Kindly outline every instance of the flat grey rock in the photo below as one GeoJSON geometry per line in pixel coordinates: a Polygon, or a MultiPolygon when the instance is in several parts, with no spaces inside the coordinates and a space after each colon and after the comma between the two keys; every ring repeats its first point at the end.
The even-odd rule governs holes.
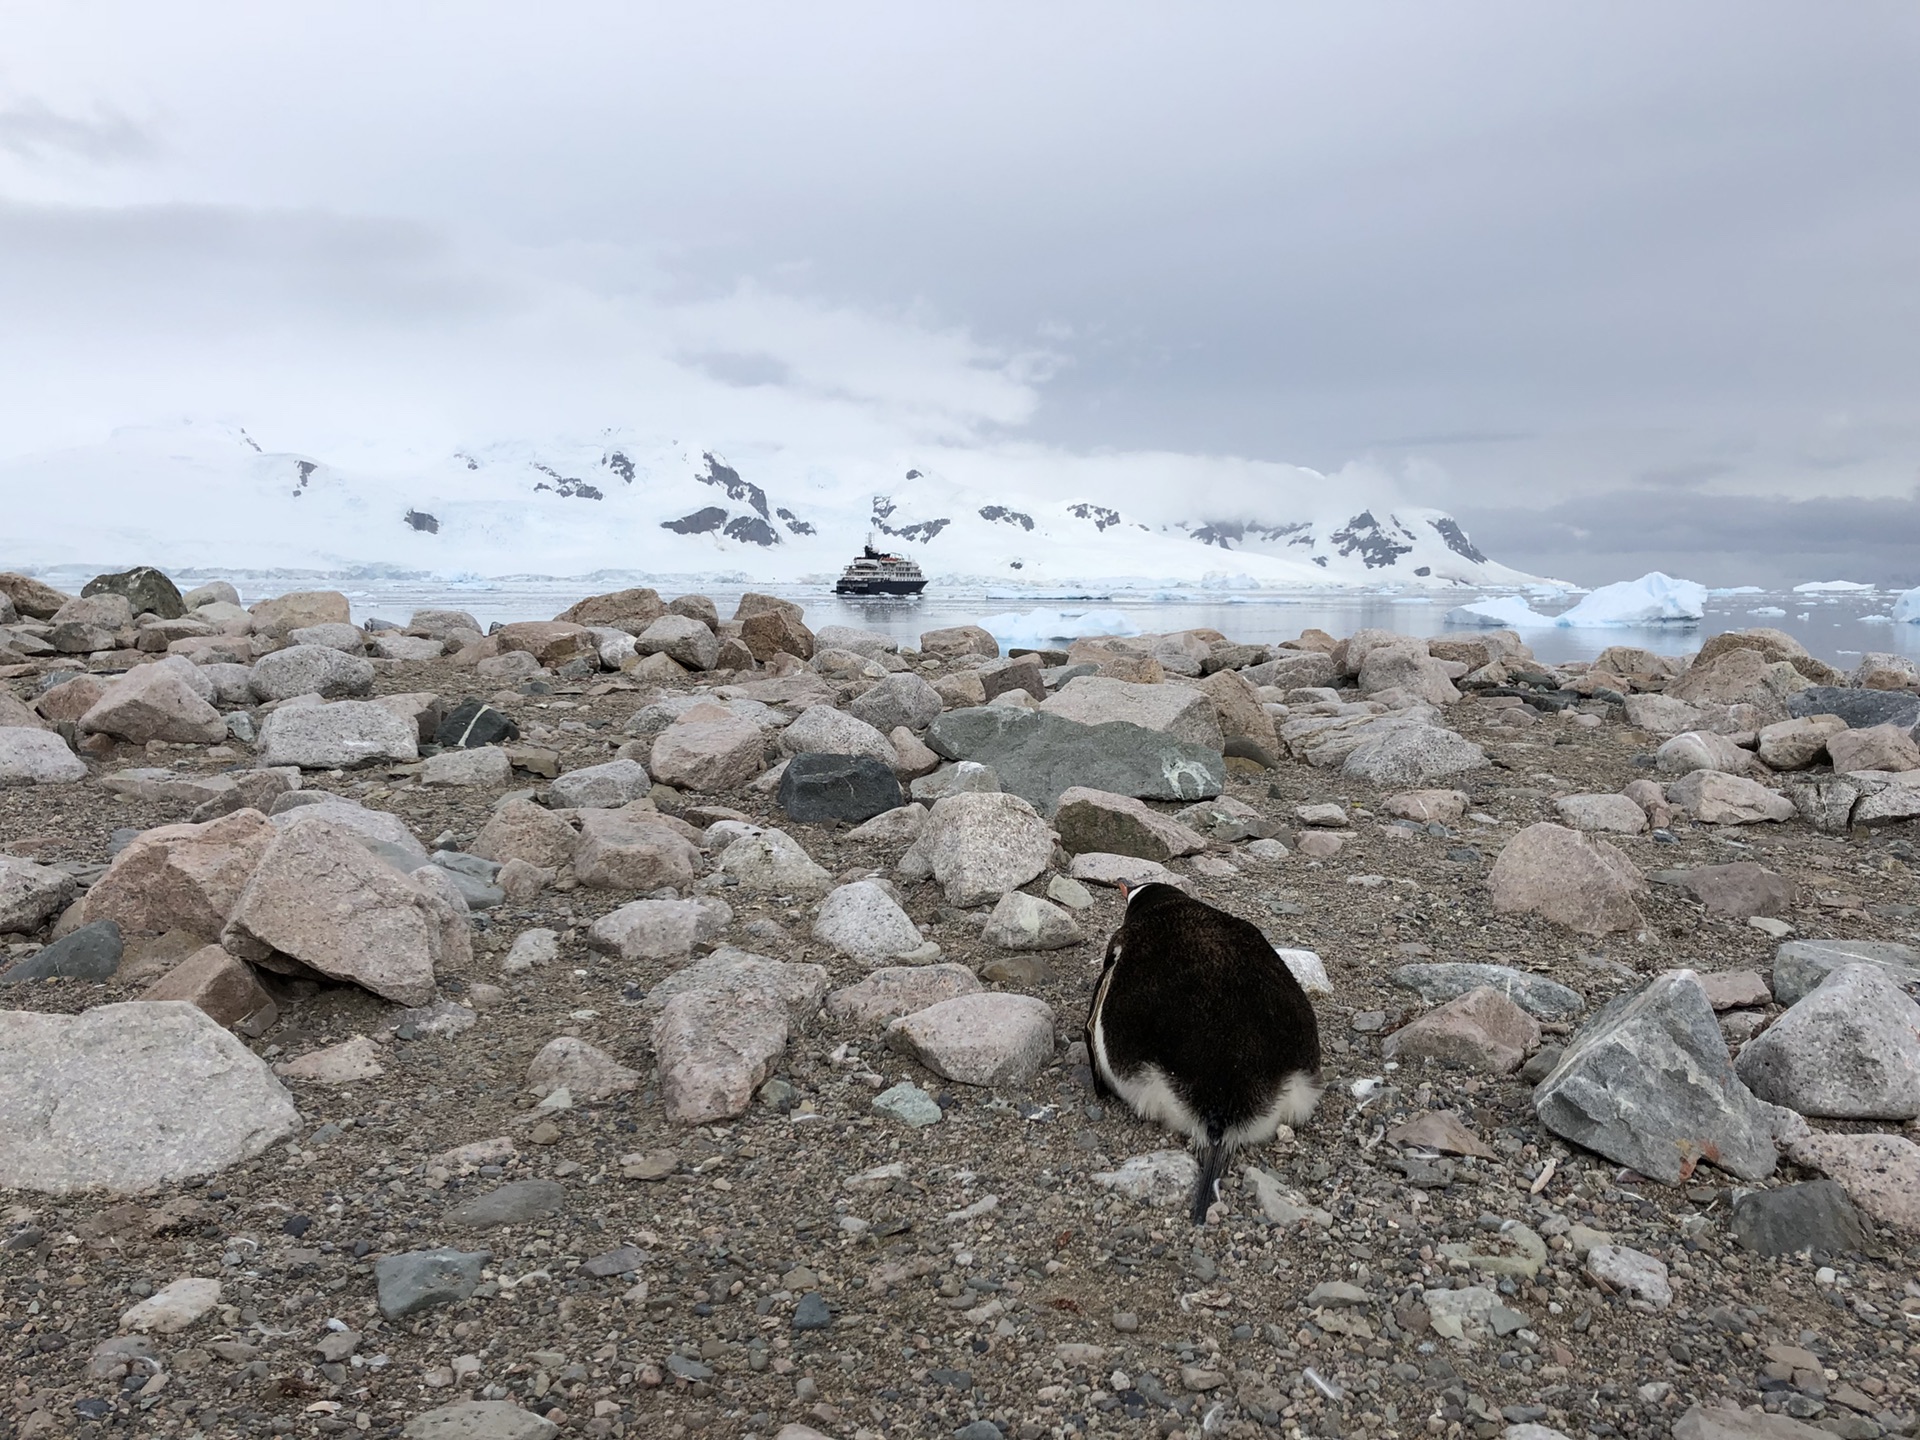
{"type": "Polygon", "coordinates": [[[1050,811],[1062,792],[1076,785],[1142,799],[1198,801],[1220,795],[1225,783],[1224,759],[1219,751],[1120,720],[1088,725],[1051,713],[983,705],[950,711],[938,717],[928,729],[927,745],[946,759],[976,761],[993,768],[1002,790],[1023,797],[1042,811],[1050,811]]]}
{"type": "Polygon", "coordinates": [[[0,972],[0,985],[52,977],[96,981],[111,978],[117,970],[122,956],[122,935],[118,924],[109,918],[87,924],[0,972]]]}
{"type": "Polygon", "coordinates": [[[1909,692],[1814,685],[1788,696],[1788,711],[1794,717],[1827,714],[1845,719],[1850,729],[1864,729],[1883,724],[1894,724],[1910,730],[1920,723],[1920,697],[1909,692]]]}
{"type": "Polygon", "coordinates": [[[389,1320],[401,1319],[425,1310],[451,1304],[471,1297],[478,1284],[483,1265],[490,1257],[490,1251],[462,1252],[448,1247],[383,1256],[375,1264],[377,1302],[382,1314],[389,1320]]]}
{"type": "Polygon", "coordinates": [[[465,1201],[446,1213],[447,1224],[464,1228],[481,1229],[502,1225],[523,1223],[550,1215],[565,1203],[566,1191],[561,1184],[549,1180],[532,1179],[510,1182],[488,1192],[465,1201]]]}
{"type": "Polygon", "coordinates": [[[1444,1003],[1482,986],[1493,987],[1530,1014],[1541,1020],[1563,1020],[1584,1012],[1587,1002],[1579,993],[1546,977],[1499,965],[1461,962],[1441,962],[1402,966],[1392,973],[1394,984],[1413,991],[1430,1004],[1444,1003]]]}
{"type": "Polygon", "coordinates": [[[1920,996],[1920,949],[1894,942],[1817,939],[1788,941],[1777,949],[1770,979],[1774,996],[1783,1005],[1791,1006],[1818,987],[1835,970],[1851,964],[1867,964],[1883,969],[1911,995],[1920,996]]]}
{"type": "Polygon", "coordinates": [[[1866,1235],[1859,1214],[1843,1188],[1832,1180],[1822,1179],[1775,1189],[1749,1191],[1739,1196],[1733,1203],[1732,1230],[1735,1240],[1748,1249],[1766,1256],[1819,1252],[1830,1256],[1865,1249],[1866,1235]]]}
{"type": "Polygon", "coordinates": [[[425,1412],[407,1423],[401,1433],[405,1440],[546,1440],[558,1434],[558,1427],[544,1417],[505,1401],[461,1401],[425,1412]]]}

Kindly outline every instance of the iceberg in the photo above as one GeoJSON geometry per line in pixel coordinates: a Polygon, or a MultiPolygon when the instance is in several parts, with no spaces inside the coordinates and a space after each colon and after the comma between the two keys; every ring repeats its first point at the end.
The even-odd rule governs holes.
{"type": "Polygon", "coordinates": [[[1563,628],[1609,628],[1661,624],[1692,624],[1703,618],[1708,589],[1699,583],[1670,577],[1660,572],[1652,572],[1636,580],[1619,582],[1596,589],[1553,621],[1563,628]]]}
{"type": "Polygon", "coordinates": [[[1444,623],[1450,626],[1486,628],[1547,628],[1557,625],[1556,618],[1536,612],[1519,595],[1483,599],[1450,609],[1444,617],[1444,623]]]}
{"type": "Polygon", "coordinates": [[[1037,608],[1026,612],[1007,612],[982,618],[977,623],[993,635],[1004,651],[1015,647],[1037,649],[1048,648],[1052,642],[1096,635],[1133,636],[1141,633],[1139,626],[1117,609],[1097,609],[1078,611],[1037,608]]]}
{"type": "Polygon", "coordinates": [[[1871,591],[1877,587],[1867,583],[1835,580],[1837,581],[1806,582],[1793,587],[1793,593],[1800,594],[1871,591]]]}
{"type": "Polygon", "coordinates": [[[1776,606],[1763,606],[1749,610],[1748,615],[1763,617],[1781,617],[1786,615],[1786,610],[1776,606]]]}
{"type": "Polygon", "coordinates": [[[1541,614],[1516,595],[1485,599],[1450,609],[1444,618],[1448,625],[1488,628],[1619,628],[1659,624],[1693,624],[1702,618],[1708,592],[1703,585],[1653,572],[1638,579],[1602,586],[1557,616],[1541,614]]]}
{"type": "Polygon", "coordinates": [[[1891,619],[1897,623],[1920,623],[1920,587],[1903,592],[1896,600],[1891,611],[1891,619]]]}

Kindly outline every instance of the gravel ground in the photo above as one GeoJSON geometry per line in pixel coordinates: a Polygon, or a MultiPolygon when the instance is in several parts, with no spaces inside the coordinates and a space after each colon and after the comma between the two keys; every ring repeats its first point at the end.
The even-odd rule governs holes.
{"type": "MultiPolygon", "coordinates": [[[[652,1089],[536,1119],[524,1071],[546,1041],[574,1033],[649,1073],[647,991],[670,967],[615,962],[585,950],[586,926],[634,894],[554,889],[480,919],[471,970],[440,974],[441,994],[479,1009],[478,1024],[454,1038],[397,1038],[391,1009],[360,990],[273,981],[281,1019],[252,1046],[277,1061],[364,1033],[380,1042],[384,1076],[352,1085],[294,1085],[303,1123],[295,1141],[208,1180],[133,1200],[6,1193],[0,1256],[0,1348],[9,1390],[0,1436],[392,1434],[419,1412],[463,1397],[519,1400],[572,1434],[769,1436],[796,1421],[832,1436],[946,1436],[988,1420],[1008,1436],[1261,1434],[1490,1436],[1529,1420],[1579,1435],[1663,1436],[1690,1403],[1762,1404],[1848,1437],[1915,1433],[1919,1249],[1882,1231],[1871,1253],[1759,1260],[1729,1238],[1730,1182],[1707,1168],[1673,1190],[1558,1142],[1534,1119],[1525,1082],[1381,1062],[1380,1039],[1425,1007],[1388,974],[1411,959],[1496,961],[1548,974],[1598,1002],[1659,969],[1767,969],[1775,941],[1658,884],[1644,902],[1648,937],[1597,944],[1538,922],[1492,915],[1483,878],[1506,835],[1552,813],[1554,793],[1620,790],[1655,743],[1620,724],[1489,729],[1487,706],[1469,700],[1447,718],[1497,758],[1468,788],[1478,814],[1446,835],[1390,831],[1364,813],[1382,797],[1301,763],[1231,779],[1229,793],[1289,826],[1296,803],[1338,800],[1354,808],[1350,844],[1325,864],[1295,857],[1216,878],[1176,861],[1198,894],[1323,957],[1336,993],[1318,1002],[1330,1089],[1299,1137],[1242,1155],[1222,1223],[1190,1229],[1180,1204],[1153,1206],[1109,1193],[1093,1177],[1173,1139],[1093,1098],[1078,1037],[1119,896],[1096,889],[1080,945],[1040,955],[997,952],[931,883],[903,887],[909,912],[953,959],[1054,1007],[1058,1059],[1019,1093],[947,1086],[864,1031],[819,1018],[793,1038],[780,1072],[791,1094],[722,1127],[670,1127],[652,1089]],[[1438,1247],[1490,1238],[1509,1219],[1548,1238],[1546,1265],[1497,1287],[1519,1322],[1504,1338],[1452,1341],[1432,1332],[1425,1291],[1487,1282],[1438,1247]],[[395,1323],[373,1303],[376,1258],[441,1245],[491,1253],[474,1298],[395,1323]],[[134,1301],[188,1274],[221,1279],[222,1307],[128,1367],[89,1361],[134,1301]],[[1667,1262],[1675,1301],[1658,1311],[1585,1278],[1582,1226],[1667,1262]],[[1440,1162],[1382,1141],[1383,1130],[1425,1108],[1453,1108],[1493,1155],[1440,1162]],[[562,1184],[557,1213],[486,1229],[459,1228],[447,1212],[511,1179],[562,1184]],[[1243,1165],[1263,1166],[1325,1215],[1284,1229],[1262,1218],[1243,1165]],[[904,1078],[936,1094],[945,1116],[922,1131],[872,1113],[873,1095],[904,1078]],[[539,925],[562,934],[560,961],[515,978],[499,964],[516,934],[539,925]],[[480,1166],[435,1157],[498,1136],[512,1152],[480,1166]],[[1307,1303],[1328,1280],[1358,1287],[1362,1304],[1307,1303]],[[1813,1352],[1820,1374],[1781,1363],[1779,1345],[1813,1352]],[[1374,1076],[1386,1082],[1362,1105],[1351,1087],[1374,1076]]],[[[1898,834],[1830,840],[1796,822],[1716,834],[1680,821],[1672,843],[1611,837],[1645,870],[1754,857],[1800,883],[1799,935],[1914,940],[1911,851],[1898,834]]],[[[0,791],[0,832],[9,854],[103,864],[112,831],[184,820],[184,811],[119,798],[93,783],[0,791]]],[[[599,684],[513,700],[527,738],[557,746],[566,769],[606,759],[645,693],[599,684]]],[[[422,837],[472,839],[497,792],[419,789],[409,778],[356,772],[306,781],[398,814],[422,837]]],[[[810,905],[737,900],[728,943],[821,965],[843,986],[868,970],[812,941],[810,905]]],[[[755,794],[724,802],[787,829],[837,878],[889,872],[901,849],[850,844],[843,829],[792,824],[755,794]]],[[[139,993],[137,947],[115,981],[21,986],[8,1003],[69,1013],[139,993]]],[[[381,667],[381,690],[470,694],[472,674],[443,663],[381,667]]],[[[247,759],[171,746],[107,762],[209,772],[247,759]]]]}

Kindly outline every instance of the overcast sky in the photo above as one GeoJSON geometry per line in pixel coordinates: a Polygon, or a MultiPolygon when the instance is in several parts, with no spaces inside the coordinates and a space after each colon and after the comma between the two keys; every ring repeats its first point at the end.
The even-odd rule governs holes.
{"type": "Polygon", "coordinates": [[[1452,509],[1500,560],[1592,584],[1657,567],[1717,584],[1841,577],[1920,584],[1920,15],[1911,3],[1131,5],[332,4],[322,7],[12,0],[0,22],[0,455],[93,441],[122,424],[218,415],[290,450],[397,440],[428,447],[628,426],[845,453],[893,442],[1194,452],[1399,474],[1412,497],[1452,509]]]}

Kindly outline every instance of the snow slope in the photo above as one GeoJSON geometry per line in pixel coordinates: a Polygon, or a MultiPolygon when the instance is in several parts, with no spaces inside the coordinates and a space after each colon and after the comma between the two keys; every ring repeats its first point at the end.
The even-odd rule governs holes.
{"type": "Polygon", "coordinates": [[[1151,523],[1118,507],[1114,493],[1155,494],[1162,514],[1188,494],[1203,513],[1208,474],[1205,457],[1060,457],[1032,451],[961,451],[845,461],[770,450],[741,455],[610,431],[588,442],[503,442],[440,455],[374,452],[333,457],[267,450],[236,425],[188,424],[117,433],[103,445],[0,461],[0,492],[10,523],[0,529],[0,567],[155,563],[174,568],[570,576],[606,571],[775,582],[831,579],[866,541],[914,557],[934,583],[989,583],[1018,590],[1080,583],[1224,587],[1501,586],[1539,582],[1481,554],[1450,516],[1311,471],[1274,466],[1270,519],[1207,518],[1151,523]]]}

